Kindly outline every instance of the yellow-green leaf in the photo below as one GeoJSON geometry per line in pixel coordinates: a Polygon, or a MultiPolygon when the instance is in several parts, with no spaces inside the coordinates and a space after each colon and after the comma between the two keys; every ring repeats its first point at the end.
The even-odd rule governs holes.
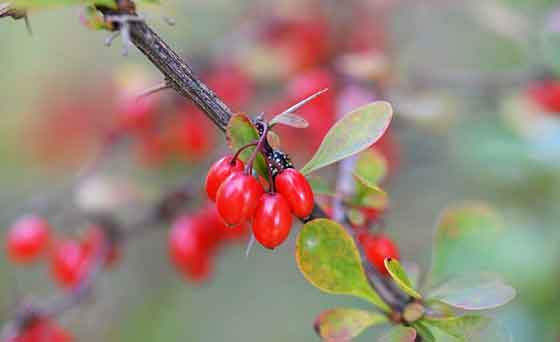
{"type": "Polygon", "coordinates": [[[299,233],[296,244],[296,260],[300,270],[308,281],[319,289],[329,293],[356,296],[367,300],[384,311],[391,310],[388,306],[371,287],[363,269],[359,253],[353,240],[341,225],[331,220],[325,219],[316,219],[305,224],[299,233]]]}
{"type": "Polygon", "coordinates": [[[400,325],[393,328],[379,339],[379,342],[415,342],[417,334],[416,330],[410,327],[406,327],[402,325],[400,325]]]}
{"type": "Polygon", "coordinates": [[[391,277],[395,282],[399,288],[409,295],[420,300],[422,297],[413,287],[405,271],[398,261],[395,259],[389,258],[385,258],[385,266],[391,277]]]}
{"type": "Polygon", "coordinates": [[[349,341],[362,333],[366,329],[371,326],[389,322],[386,316],[378,313],[362,310],[347,308],[338,308],[325,311],[318,316],[314,325],[316,333],[325,341],[330,342],[344,342],[349,341]]]}
{"type": "Polygon", "coordinates": [[[304,174],[308,174],[321,168],[346,158],[362,151],[370,146],[374,143],[381,137],[388,127],[391,120],[393,111],[391,105],[387,102],[383,101],[379,101],[361,107],[349,113],[336,123],[326,134],[320,146],[312,158],[300,171],[304,174]]]}

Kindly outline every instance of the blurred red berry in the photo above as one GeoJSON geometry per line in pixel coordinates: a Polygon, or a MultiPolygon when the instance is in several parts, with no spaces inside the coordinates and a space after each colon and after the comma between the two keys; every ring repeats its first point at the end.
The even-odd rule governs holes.
{"type": "Polygon", "coordinates": [[[166,145],[168,145],[168,149],[178,157],[188,160],[197,160],[205,158],[214,145],[215,137],[215,130],[211,123],[200,110],[191,105],[189,105],[179,112],[178,115],[168,128],[166,145]]]}
{"type": "Polygon", "coordinates": [[[90,260],[83,246],[83,244],[75,240],[67,240],[58,243],[54,248],[51,263],[51,273],[55,281],[61,286],[65,288],[71,288],[78,284],[86,274],[90,264],[90,260]]]}
{"type": "Polygon", "coordinates": [[[284,170],[275,177],[275,186],[278,193],[284,196],[289,204],[294,214],[300,218],[307,218],[311,213],[314,206],[314,199],[313,192],[306,178],[298,171],[291,168],[289,168],[284,170]]]}
{"type": "Polygon", "coordinates": [[[211,257],[210,246],[211,242],[204,230],[203,222],[197,217],[185,215],[177,219],[173,224],[169,234],[169,240],[168,242],[170,257],[175,266],[188,278],[194,281],[201,282],[205,280],[209,277],[211,269],[211,257]]]}
{"type": "Polygon", "coordinates": [[[285,241],[289,234],[292,224],[292,216],[289,203],[280,193],[264,193],[261,197],[253,219],[253,232],[256,240],[265,247],[271,249],[275,248],[285,241]]]}
{"type": "Polygon", "coordinates": [[[223,182],[227,178],[234,172],[242,172],[244,168],[243,162],[239,158],[232,162],[232,156],[225,156],[212,165],[207,175],[205,183],[205,189],[209,199],[215,202],[218,189],[223,182]]]}
{"type": "Polygon", "coordinates": [[[392,240],[383,234],[375,235],[365,233],[358,237],[363,247],[367,258],[370,263],[374,265],[379,272],[384,275],[388,275],[384,262],[386,258],[400,259],[399,250],[392,240]]]}
{"type": "Polygon", "coordinates": [[[264,190],[262,186],[256,178],[241,172],[234,172],[224,181],[217,191],[216,202],[217,209],[224,222],[229,225],[239,225],[252,218],[258,205],[258,201],[264,190]]]}
{"type": "Polygon", "coordinates": [[[233,226],[226,225],[220,217],[218,212],[214,203],[208,202],[201,211],[201,215],[203,218],[205,223],[210,229],[214,235],[218,242],[243,241],[247,238],[249,232],[248,225],[244,223],[239,225],[233,226]]]}
{"type": "Polygon", "coordinates": [[[252,79],[239,66],[232,64],[225,65],[220,65],[215,68],[205,77],[207,85],[229,106],[236,110],[243,109],[250,100],[254,93],[254,85],[252,79]]]}
{"type": "Polygon", "coordinates": [[[552,79],[548,80],[537,81],[530,84],[527,90],[527,92],[531,99],[543,110],[548,112],[557,113],[560,115],[560,80],[555,80],[552,79]]]}
{"type": "Polygon", "coordinates": [[[149,96],[139,97],[129,95],[122,98],[117,105],[116,111],[117,115],[117,126],[121,129],[129,133],[136,133],[154,128],[155,120],[154,114],[155,112],[155,102],[154,98],[149,96]]]}
{"type": "Polygon", "coordinates": [[[13,342],[70,342],[74,340],[72,336],[55,322],[51,320],[43,318],[37,318],[25,325],[16,337],[11,340],[13,342]]]}
{"type": "Polygon", "coordinates": [[[29,263],[37,260],[46,250],[48,246],[50,237],[50,228],[48,222],[44,219],[38,216],[30,215],[21,218],[11,226],[7,234],[6,247],[8,255],[12,261],[20,263],[29,263]]]}

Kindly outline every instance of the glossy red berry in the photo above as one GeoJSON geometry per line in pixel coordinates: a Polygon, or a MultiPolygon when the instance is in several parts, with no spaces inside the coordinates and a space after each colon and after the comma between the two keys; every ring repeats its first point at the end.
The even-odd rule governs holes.
{"type": "Polygon", "coordinates": [[[212,165],[207,175],[205,183],[205,187],[209,200],[216,201],[217,192],[222,183],[234,172],[242,172],[244,167],[243,163],[240,159],[236,159],[232,165],[232,156],[225,156],[212,165]]]}
{"type": "Polygon", "coordinates": [[[275,248],[285,241],[289,234],[292,224],[292,216],[290,206],[286,199],[279,193],[266,193],[261,196],[253,221],[253,232],[256,240],[265,247],[271,249],[275,248]]]}
{"type": "Polygon", "coordinates": [[[51,320],[43,318],[38,318],[26,324],[22,329],[17,336],[10,340],[12,342],[69,342],[73,341],[72,336],[55,322],[51,320]]]}
{"type": "Polygon", "coordinates": [[[386,258],[400,259],[399,251],[397,247],[391,239],[384,235],[379,235],[363,234],[359,239],[363,246],[366,256],[370,263],[372,263],[381,274],[386,275],[388,274],[384,262],[386,258]]]}
{"type": "Polygon", "coordinates": [[[33,262],[45,252],[48,246],[50,233],[50,228],[46,220],[38,216],[24,216],[20,219],[9,229],[6,242],[6,249],[11,260],[21,263],[26,263],[33,262]]]}
{"type": "Polygon", "coordinates": [[[239,225],[252,218],[258,205],[258,200],[264,191],[262,186],[256,178],[241,172],[233,172],[222,184],[218,190],[216,198],[216,204],[219,215],[226,224],[231,225],[239,225]]]}
{"type": "Polygon", "coordinates": [[[169,238],[168,242],[170,258],[176,267],[189,279],[199,282],[207,279],[211,270],[211,255],[210,250],[212,242],[204,232],[203,222],[197,217],[185,215],[176,220],[169,233],[169,238]]]}
{"type": "Polygon", "coordinates": [[[297,217],[302,218],[308,217],[312,212],[314,205],[314,198],[312,190],[306,178],[298,171],[291,168],[289,168],[282,171],[275,179],[275,184],[277,192],[284,196],[290,205],[292,211],[297,217]]]}
{"type": "Polygon", "coordinates": [[[539,106],[545,111],[549,112],[560,113],[560,81],[556,80],[545,80],[531,83],[528,88],[527,92],[530,98],[539,106]]]}
{"type": "Polygon", "coordinates": [[[74,240],[66,240],[56,245],[54,249],[51,261],[51,273],[55,281],[61,286],[67,288],[72,288],[85,276],[91,259],[88,256],[81,242],[74,240]]]}

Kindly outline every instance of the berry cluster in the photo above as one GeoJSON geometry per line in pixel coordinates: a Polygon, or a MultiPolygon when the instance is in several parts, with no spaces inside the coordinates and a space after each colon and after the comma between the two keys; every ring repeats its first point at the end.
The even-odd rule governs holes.
{"type": "Polygon", "coordinates": [[[188,279],[197,282],[202,282],[208,279],[212,269],[212,257],[218,252],[219,248],[227,243],[246,239],[248,230],[246,225],[242,224],[232,227],[226,226],[220,218],[213,203],[209,203],[195,213],[179,216],[173,223],[169,235],[168,242],[170,259],[180,272],[188,279]]]}
{"type": "Polygon", "coordinates": [[[292,164],[286,156],[277,150],[269,155],[265,155],[272,179],[269,192],[265,192],[263,185],[253,174],[251,162],[246,168],[243,162],[234,155],[224,157],[215,163],[210,169],[206,178],[205,187],[209,198],[216,203],[217,210],[222,220],[228,225],[234,227],[247,221],[252,220],[253,233],[257,241],[267,248],[274,249],[284,242],[288,236],[292,225],[292,213],[300,218],[306,218],[311,214],[314,204],[313,193],[309,184],[303,175],[295,169],[286,166],[292,164]]]}
{"type": "Polygon", "coordinates": [[[52,229],[47,221],[40,216],[30,215],[21,218],[11,226],[7,234],[6,249],[8,256],[13,262],[20,264],[28,264],[39,261],[43,257],[49,257],[51,275],[56,283],[63,288],[70,289],[75,287],[89,271],[99,252],[105,249],[103,245],[107,243],[111,245],[107,250],[105,264],[108,268],[118,259],[118,250],[113,242],[113,238],[108,237],[105,230],[93,225],[88,228],[82,238],[78,239],[65,238],[56,240],[52,238],[52,229]]]}

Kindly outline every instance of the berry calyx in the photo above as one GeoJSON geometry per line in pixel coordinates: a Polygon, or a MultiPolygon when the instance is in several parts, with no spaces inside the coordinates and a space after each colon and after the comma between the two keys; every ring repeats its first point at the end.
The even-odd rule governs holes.
{"type": "Polygon", "coordinates": [[[287,200],[280,193],[266,193],[261,196],[253,221],[253,232],[256,240],[265,247],[271,249],[275,248],[285,241],[289,234],[292,224],[292,218],[290,206],[287,200]]]}
{"type": "Polygon", "coordinates": [[[184,215],[175,221],[169,233],[169,238],[168,242],[170,258],[177,268],[188,278],[194,281],[200,282],[207,279],[211,270],[211,255],[210,251],[212,243],[208,238],[204,231],[203,222],[197,217],[193,217],[188,215],[184,215]]]}
{"type": "Polygon", "coordinates": [[[81,242],[74,240],[67,240],[57,244],[54,249],[51,261],[51,273],[55,281],[61,286],[65,288],[72,288],[85,276],[89,263],[90,258],[88,256],[81,242]]]}
{"type": "Polygon", "coordinates": [[[256,178],[241,172],[234,172],[224,181],[217,191],[216,204],[218,212],[225,223],[229,225],[239,225],[252,218],[258,205],[258,200],[264,191],[263,187],[256,178]]]}
{"type": "Polygon", "coordinates": [[[305,177],[298,171],[292,168],[284,169],[279,175],[275,176],[275,185],[277,192],[284,196],[290,205],[292,211],[298,218],[307,218],[311,213],[314,206],[314,196],[311,187],[305,177]]]}
{"type": "Polygon", "coordinates": [[[384,275],[388,275],[388,272],[385,266],[384,262],[386,258],[399,259],[400,257],[399,251],[396,245],[390,238],[382,234],[377,235],[367,234],[368,233],[362,235],[359,239],[363,246],[367,258],[370,263],[374,265],[379,272],[384,275]]]}
{"type": "Polygon", "coordinates": [[[209,198],[213,201],[216,201],[217,192],[219,188],[226,178],[227,178],[234,172],[242,172],[244,168],[244,164],[241,160],[237,158],[234,161],[232,156],[225,156],[212,165],[210,169],[206,178],[205,184],[205,188],[209,198]]]}
{"type": "Polygon", "coordinates": [[[50,228],[48,222],[39,216],[32,215],[21,218],[9,229],[7,237],[6,244],[7,253],[11,260],[20,263],[29,263],[37,260],[47,249],[50,237],[50,228]]]}

